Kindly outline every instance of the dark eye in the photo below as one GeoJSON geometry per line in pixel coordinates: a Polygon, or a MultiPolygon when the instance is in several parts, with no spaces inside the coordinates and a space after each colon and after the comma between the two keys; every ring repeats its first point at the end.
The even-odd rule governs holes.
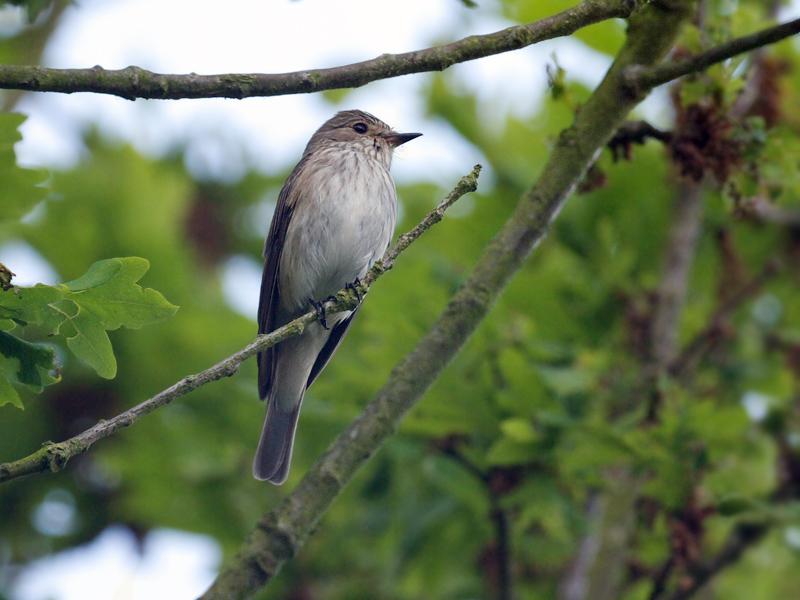
{"type": "Polygon", "coordinates": [[[368,128],[366,124],[362,122],[359,122],[355,124],[354,123],[353,128],[356,132],[360,134],[364,134],[367,132],[368,128]]]}

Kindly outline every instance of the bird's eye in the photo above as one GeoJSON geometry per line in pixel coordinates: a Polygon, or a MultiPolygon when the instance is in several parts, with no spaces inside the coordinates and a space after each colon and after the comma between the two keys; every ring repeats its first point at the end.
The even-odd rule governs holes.
{"type": "Polygon", "coordinates": [[[355,124],[354,123],[353,128],[356,132],[360,134],[364,134],[367,132],[368,128],[366,124],[362,122],[359,122],[355,124]]]}

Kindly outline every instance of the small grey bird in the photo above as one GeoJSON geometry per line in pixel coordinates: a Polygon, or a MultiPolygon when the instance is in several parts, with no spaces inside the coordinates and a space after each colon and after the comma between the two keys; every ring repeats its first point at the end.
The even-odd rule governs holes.
{"type": "MultiPolygon", "coordinates": [[[[341,111],[323,124],[310,139],[301,158],[282,188],[265,244],[265,258],[258,314],[259,333],[270,332],[315,307],[319,310],[321,301],[364,276],[370,267],[386,250],[393,234],[396,218],[396,190],[389,172],[394,148],[422,135],[418,133],[398,133],[369,113],[357,110],[341,111]]],[[[288,475],[296,426],[304,394],[332,357],[358,310],[340,313],[309,325],[302,335],[287,340],[258,354],[259,397],[268,399],[268,409],[253,466],[254,478],[282,485],[288,475]]]]}

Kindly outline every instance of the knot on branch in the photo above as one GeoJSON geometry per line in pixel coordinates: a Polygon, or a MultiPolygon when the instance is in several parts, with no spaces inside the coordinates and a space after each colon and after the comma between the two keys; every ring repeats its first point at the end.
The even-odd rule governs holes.
{"type": "Polygon", "coordinates": [[[65,467],[70,457],[69,453],[62,443],[45,442],[43,445],[44,455],[44,461],[48,470],[55,473],[59,471],[65,467]]]}
{"type": "Polygon", "coordinates": [[[258,567],[267,575],[274,575],[281,563],[292,558],[296,552],[299,544],[292,534],[291,530],[279,522],[273,510],[264,516],[257,524],[257,528],[266,535],[266,540],[269,545],[269,552],[260,552],[256,558],[258,567]]]}

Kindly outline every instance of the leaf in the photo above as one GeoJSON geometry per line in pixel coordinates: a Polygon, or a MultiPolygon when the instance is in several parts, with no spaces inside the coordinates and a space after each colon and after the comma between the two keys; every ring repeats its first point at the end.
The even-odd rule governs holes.
{"type": "Polygon", "coordinates": [[[502,437],[492,445],[487,454],[486,459],[488,464],[494,466],[510,466],[520,464],[526,464],[532,462],[537,456],[537,446],[533,443],[522,443],[514,440],[508,437],[502,437]]]}
{"type": "Polygon", "coordinates": [[[137,257],[107,259],[94,263],[84,275],[77,279],[64,284],[70,291],[67,297],[78,305],[82,312],[89,312],[106,330],[115,330],[122,326],[129,328],[139,328],[144,325],[165,319],[175,314],[178,307],[168,302],[161,293],[150,288],[143,288],[135,283],[149,270],[149,262],[145,259],[137,257]]]}
{"type": "Polygon", "coordinates": [[[67,344],[69,348],[76,356],[94,369],[100,377],[111,379],[115,377],[117,369],[116,361],[111,343],[105,330],[100,322],[94,316],[78,307],[78,312],[73,316],[68,316],[67,321],[72,328],[73,335],[67,334],[67,344]]]}
{"type": "Polygon", "coordinates": [[[748,497],[740,495],[730,495],[720,500],[717,505],[717,512],[723,516],[734,516],[760,507],[759,503],[748,497]]]}
{"type": "Polygon", "coordinates": [[[52,348],[44,345],[31,343],[5,332],[0,332],[0,377],[3,381],[0,385],[0,405],[10,403],[21,408],[22,404],[16,391],[11,386],[11,382],[26,386],[37,392],[41,391],[44,386],[56,383],[59,379],[58,375],[53,375],[58,370],[55,361],[55,354],[52,348]]]}
{"type": "Polygon", "coordinates": [[[20,409],[25,409],[18,393],[8,379],[0,372],[0,407],[6,404],[11,404],[20,409]]]}
{"type": "Polygon", "coordinates": [[[523,443],[528,443],[536,441],[539,437],[532,425],[528,420],[521,418],[512,418],[504,420],[500,425],[500,428],[504,436],[516,442],[523,443]]]}
{"type": "Polygon", "coordinates": [[[26,117],[16,113],[0,114],[0,179],[3,183],[0,193],[0,221],[18,219],[26,214],[40,201],[45,197],[47,190],[40,185],[47,178],[44,170],[22,168],[17,166],[14,144],[21,139],[18,129],[26,117]]]}
{"type": "Polygon", "coordinates": [[[30,288],[15,288],[0,292],[0,319],[8,319],[19,325],[35,324],[44,327],[47,333],[56,333],[63,319],[63,315],[50,306],[64,298],[65,291],[60,288],[39,284],[30,288]]]}
{"type": "Polygon", "coordinates": [[[136,283],[148,270],[150,262],[138,256],[103,260],[93,263],[84,275],[65,284],[50,286],[40,284],[30,288],[15,288],[0,292],[0,331],[13,329],[15,325],[37,325],[50,334],[61,333],[66,338],[68,347],[77,357],[90,366],[102,377],[111,379],[116,375],[117,366],[111,343],[106,332],[122,327],[135,328],[167,318],[176,312],[177,307],[168,302],[159,292],[149,288],[143,288],[136,283]]]}

